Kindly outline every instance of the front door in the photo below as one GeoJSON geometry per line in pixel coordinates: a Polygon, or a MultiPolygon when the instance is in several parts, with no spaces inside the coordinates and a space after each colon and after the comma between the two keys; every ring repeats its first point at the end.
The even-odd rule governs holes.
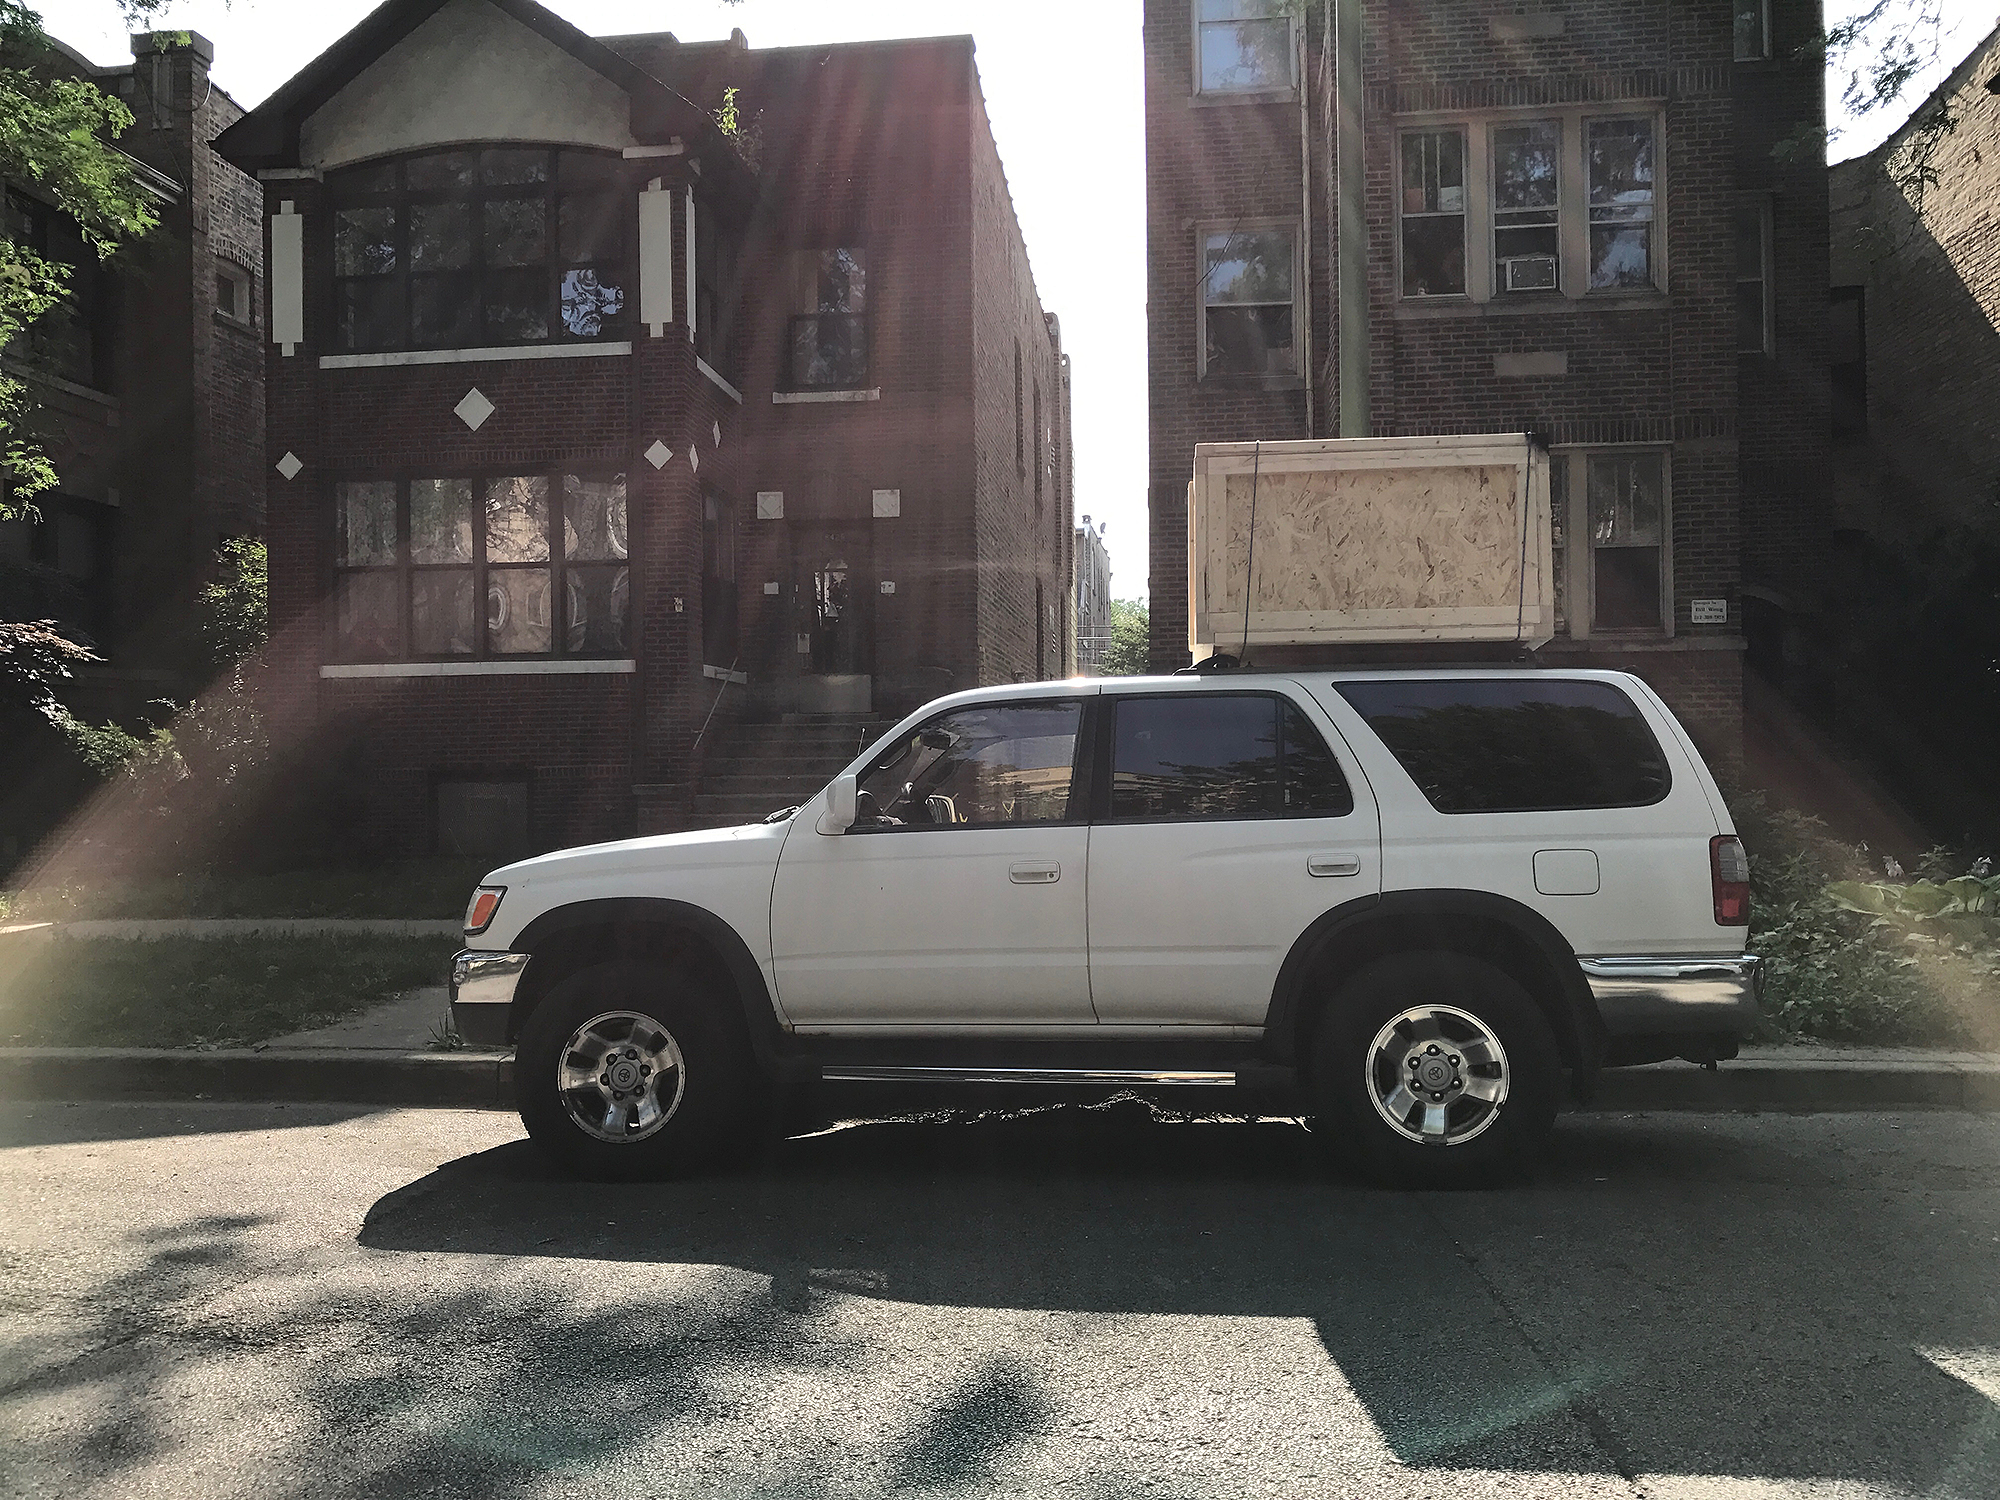
{"type": "Polygon", "coordinates": [[[863,528],[802,528],[795,534],[795,611],[801,672],[829,677],[866,676],[872,672],[873,656],[871,573],[868,535],[863,528]]]}
{"type": "Polygon", "coordinates": [[[1090,832],[1073,786],[1084,694],[1070,693],[945,711],[897,738],[860,776],[860,819],[848,833],[826,836],[802,820],[786,839],[772,897],[772,940],[780,1003],[793,1025],[812,1032],[853,1024],[917,1029],[1093,1023],[1085,916],[1085,871],[1090,832]]]}
{"type": "Polygon", "coordinates": [[[1216,691],[1192,687],[1129,693],[1106,691],[1100,701],[1108,720],[1098,765],[1108,776],[1108,794],[1092,832],[1088,897],[1093,1001],[1100,1021],[1110,1024],[1262,1026],[1280,967],[1297,939],[1322,913],[1380,890],[1379,828],[1375,806],[1343,743],[1317,707],[1275,691],[1216,691]]]}

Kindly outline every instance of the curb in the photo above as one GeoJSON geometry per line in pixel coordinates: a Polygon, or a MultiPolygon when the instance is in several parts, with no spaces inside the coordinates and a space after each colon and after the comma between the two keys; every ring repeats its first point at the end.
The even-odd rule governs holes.
{"type": "MultiPolygon", "coordinates": [[[[0,1101],[39,1099],[293,1101],[360,1103],[400,1106],[513,1109],[512,1056],[503,1053],[276,1048],[205,1051],[168,1049],[0,1048],[0,1101]]],[[[1688,1064],[1661,1064],[1604,1073],[1592,1112],[1646,1111],[1783,1111],[1828,1112],[1913,1109],[2000,1110],[2000,1062],[1912,1059],[1757,1059],[1724,1064],[1712,1072],[1688,1064]]]]}

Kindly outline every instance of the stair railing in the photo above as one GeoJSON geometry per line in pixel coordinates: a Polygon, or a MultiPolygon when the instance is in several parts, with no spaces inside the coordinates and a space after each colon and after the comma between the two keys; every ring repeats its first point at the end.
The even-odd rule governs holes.
{"type": "MultiPolygon", "coordinates": [[[[733,678],[729,676],[725,676],[703,724],[694,739],[690,747],[691,754],[698,749],[733,678]]],[[[732,675],[736,672],[740,658],[740,654],[732,660],[729,671],[732,675]]]]}

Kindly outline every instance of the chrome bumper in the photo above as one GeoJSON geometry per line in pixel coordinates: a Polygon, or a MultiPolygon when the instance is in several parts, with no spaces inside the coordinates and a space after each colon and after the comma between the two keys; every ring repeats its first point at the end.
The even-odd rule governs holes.
{"type": "Polygon", "coordinates": [[[464,1041],[477,1046],[501,1047],[507,1045],[509,1020],[516,986],[530,959],[528,954],[467,950],[454,956],[450,984],[450,1007],[454,1025],[464,1041]]]}
{"type": "Polygon", "coordinates": [[[1747,1037],[1759,1020],[1758,998],[1762,983],[1762,959],[1748,955],[1722,958],[1634,957],[1587,958],[1579,960],[1610,1036],[1716,1033],[1747,1037]]]}

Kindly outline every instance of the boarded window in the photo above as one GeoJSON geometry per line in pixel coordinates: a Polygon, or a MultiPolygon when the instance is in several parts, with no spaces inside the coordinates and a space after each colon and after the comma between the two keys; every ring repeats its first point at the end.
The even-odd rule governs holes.
{"type": "Polygon", "coordinates": [[[1631,698],[1610,683],[1568,679],[1487,678],[1336,682],[1334,686],[1368,723],[1438,812],[1454,814],[1558,810],[1650,805],[1664,799],[1670,788],[1670,774],[1661,747],[1631,698]]]}

